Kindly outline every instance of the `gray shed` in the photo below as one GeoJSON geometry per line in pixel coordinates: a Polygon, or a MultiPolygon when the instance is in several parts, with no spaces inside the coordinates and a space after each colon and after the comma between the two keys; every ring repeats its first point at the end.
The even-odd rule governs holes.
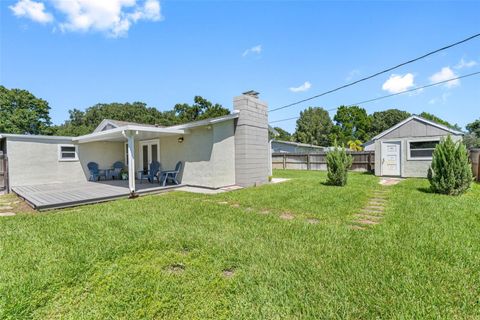
{"type": "Polygon", "coordinates": [[[414,115],[401,122],[376,136],[365,145],[374,146],[375,154],[375,175],[380,176],[413,177],[426,177],[432,158],[432,154],[435,147],[440,141],[450,135],[454,141],[461,141],[463,133],[445,126],[423,118],[418,116],[414,115]]]}

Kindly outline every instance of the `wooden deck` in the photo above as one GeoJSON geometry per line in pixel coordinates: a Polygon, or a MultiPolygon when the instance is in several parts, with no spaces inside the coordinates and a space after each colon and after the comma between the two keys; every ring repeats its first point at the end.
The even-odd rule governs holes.
{"type": "MultiPolygon", "coordinates": [[[[59,183],[25,186],[12,187],[12,190],[34,208],[41,211],[101,202],[115,199],[128,197],[130,194],[127,181],[112,180],[114,181],[89,182],[79,183],[59,183]]],[[[158,193],[181,187],[182,185],[167,186],[163,187],[158,184],[154,183],[153,184],[145,182],[141,184],[137,181],[136,186],[138,194],[153,193],[158,193]]]]}

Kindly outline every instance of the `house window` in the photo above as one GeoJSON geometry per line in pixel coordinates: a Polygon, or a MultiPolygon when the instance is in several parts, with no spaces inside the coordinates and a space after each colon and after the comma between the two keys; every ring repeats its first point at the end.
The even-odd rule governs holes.
{"type": "Polygon", "coordinates": [[[439,142],[438,140],[433,140],[435,141],[413,141],[409,142],[409,158],[412,159],[432,159],[433,152],[436,146],[439,142]]]}
{"type": "Polygon", "coordinates": [[[77,161],[78,157],[77,146],[73,145],[59,145],[59,153],[58,157],[59,161],[77,161]]]}

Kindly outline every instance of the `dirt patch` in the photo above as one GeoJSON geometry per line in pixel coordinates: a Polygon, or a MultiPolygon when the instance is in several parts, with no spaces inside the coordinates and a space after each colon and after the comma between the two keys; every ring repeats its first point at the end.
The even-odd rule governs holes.
{"type": "Polygon", "coordinates": [[[222,275],[226,278],[230,278],[234,276],[235,272],[236,271],[232,268],[228,268],[230,269],[225,269],[222,271],[222,275]]]}
{"type": "Polygon", "coordinates": [[[296,217],[291,213],[289,212],[285,212],[286,213],[282,213],[280,216],[281,219],[286,220],[292,220],[296,217]]]}
{"type": "Polygon", "coordinates": [[[171,273],[178,274],[183,273],[185,269],[185,265],[181,263],[175,263],[168,266],[167,266],[166,270],[171,273]]]}
{"type": "Polygon", "coordinates": [[[271,212],[267,209],[264,209],[259,212],[259,213],[265,215],[270,213],[271,212]]]}
{"type": "Polygon", "coordinates": [[[250,212],[254,211],[254,209],[250,207],[248,207],[244,209],[246,212],[250,212]]]}
{"type": "Polygon", "coordinates": [[[240,204],[234,203],[235,204],[231,204],[230,207],[235,208],[239,208],[240,206],[240,204]]]}
{"type": "Polygon", "coordinates": [[[305,220],[310,224],[318,224],[319,222],[319,220],[315,218],[309,218],[305,220]]]}

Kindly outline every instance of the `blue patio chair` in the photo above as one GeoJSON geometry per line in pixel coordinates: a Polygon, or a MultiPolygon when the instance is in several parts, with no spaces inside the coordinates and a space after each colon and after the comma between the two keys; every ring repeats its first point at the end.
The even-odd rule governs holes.
{"type": "Polygon", "coordinates": [[[178,180],[178,176],[181,170],[183,165],[181,161],[178,161],[176,165],[174,170],[166,171],[162,171],[159,176],[159,183],[160,183],[164,186],[166,185],[168,181],[172,181],[176,185],[180,184],[178,180]]]}
{"type": "Polygon", "coordinates": [[[117,179],[121,180],[121,172],[125,166],[123,162],[119,161],[118,161],[113,164],[112,168],[114,168],[109,171],[109,178],[113,179],[117,179]]]}
{"type": "Polygon", "coordinates": [[[158,173],[161,172],[161,166],[160,162],[156,161],[152,161],[149,166],[149,170],[145,171],[145,170],[140,171],[141,175],[141,182],[140,180],[141,184],[143,180],[146,179],[150,182],[153,183],[156,178],[158,181],[158,173]]]}
{"type": "Polygon", "coordinates": [[[87,165],[87,167],[89,171],[90,174],[89,181],[99,181],[102,176],[106,181],[106,175],[105,170],[100,170],[98,164],[95,162],[89,162],[87,165]]]}

